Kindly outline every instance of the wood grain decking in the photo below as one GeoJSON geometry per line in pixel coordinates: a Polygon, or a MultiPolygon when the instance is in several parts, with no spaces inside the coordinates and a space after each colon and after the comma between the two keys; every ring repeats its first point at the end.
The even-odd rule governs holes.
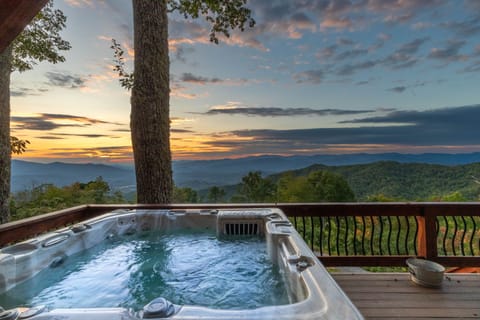
{"type": "Polygon", "coordinates": [[[445,274],[442,288],[424,288],[410,281],[409,274],[405,273],[332,273],[333,277],[357,307],[366,319],[471,319],[480,319],[480,274],[445,274]]]}

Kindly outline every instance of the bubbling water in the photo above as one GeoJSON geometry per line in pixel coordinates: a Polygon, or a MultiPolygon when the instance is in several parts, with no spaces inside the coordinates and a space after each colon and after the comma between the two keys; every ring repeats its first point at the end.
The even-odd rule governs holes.
{"type": "Polygon", "coordinates": [[[73,308],[124,307],[138,310],[150,301],[158,297],[163,297],[176,304],[183,305],[196,305],[219,309],[250,309],[266,306],[288,304],[287,291],[280,272],[271,262],[266,251],[266,245],[263,240],[255,237],[231,240],[217,238],[213,233],[197,232],[183,232],[172,234],[152,233],[110,239],[99,245],[67,258],[61,266],[44,270],[34,277],[20,284],[0,296],[0,305],[6,308],[21,306],[46,305],[51,308],[73,308]]]}

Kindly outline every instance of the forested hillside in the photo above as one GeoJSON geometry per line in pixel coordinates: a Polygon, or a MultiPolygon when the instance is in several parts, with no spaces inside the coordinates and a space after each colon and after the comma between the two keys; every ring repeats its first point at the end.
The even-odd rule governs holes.
{"type": "MultiPolygon", "coordinates": [[[[375,197],[381,196],[393,200],[399,200],[420,201],[448,199],[455,194],[454,200],[479,200],[480,186],[476,181],[476,177],[480,177],[480,162],[466,165],[450,166],[416,163],[401,163],[390,161],[382,161],[377,163],[343,166],[334,166],[314,165],[298,170],[289,171],[288,173],[297,176],[307,175],[311,172],[321,170],[336,173],[344,177],[355,194],[357,201],[363,201],[375,199],[375,197]]],[[[277,181],[286,173],[282,173],[271,176],[272,180],[277,181]]]]}
{"type": "MultiPolygon", "coordinates": [[[[241,179],[237,185],[218,185],[199,191],[189,187],[175,187],[174,196],[175,203],[282,202],[325,202],[387,201],[478,201],[480,196],[480,163],[454,166],[414,163],[402,163],[390,161],[382,161],[377,163],[342,166],[313,165],[302,169],[288,171],[264,177],[260,171],[250,172],[241,179]]],[[[88,182],[77,182],[67,186],[59,187],[52,184],[44,184],[14,193],[11,206],[13,218],[17,219],[86,203],[119,203],[136,200],[110,187],[104,179],[99,177],[88,182]]]]}

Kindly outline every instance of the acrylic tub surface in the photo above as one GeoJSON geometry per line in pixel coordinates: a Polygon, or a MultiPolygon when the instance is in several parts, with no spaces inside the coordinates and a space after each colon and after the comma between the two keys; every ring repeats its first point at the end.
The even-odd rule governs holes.
{"type": "MultiPolygon", "coordinates": [[[[75,260],[76,254],[85,252],[91,248],[96,248],[116,237],[140,237],[146,234],[177,234],[182,230],[201,230],[208,233],[214,239],[246,239],[254,237],[264,239],[264,255],[281,275],[282,281],[281,292],[285,292],[286,298],[264,305],[247,306],[247,302],[240,302],[240,306],[227,307],[204,304],[182,304],[174,292],[181,293],[176,289],[168,291],[169,296],[157,297],[153,295],[143,304],[120,304],[97,307],[81,307],[68,305],[68,308],[44,307],[37,305],[8,305],[9,309],[16,307],[20,319],[137,319],[304,319],[363,319],[360,314],[298,234],[283,213],[276,209],[248,209],[244,210],[196,210],[181,211],[159,210],[117,210],[99,217],[85,221],[72,227],[56,231],[0,250],[0,306],[2,306],[2,294],[7,295],[30,283],[38,273],[59,272],[60,268],[75,260]],[[127,307],[114,307],[118,305],[127,307]]],[[[241,261],[252,260],[251,256],[241,261]]]]}

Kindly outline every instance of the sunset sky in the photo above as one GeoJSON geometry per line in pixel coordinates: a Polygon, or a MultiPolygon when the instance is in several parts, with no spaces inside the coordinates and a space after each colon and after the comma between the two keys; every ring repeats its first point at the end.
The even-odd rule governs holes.
{"type": "MultiPolygon", "coordinates": [[[[171,142],[174,159],[213,159],[265,154],[291,155],[394,152],[411,153],[437,152],[456,153],[480,151],[480,0],[291,0],[249,0],[248,4],[257,23],[253,29],[234,33],[218,45],[210,44],[208,26],[202,20],[190,21],[177,14],[170,14],[171,101],[171,142]]],[[[87,162],[129,162],[132,158],[129,127],[129,92],[121,88],[112,69],[113,55],[110,45],[113,37],[125,47],[130,71],[133,55],[131,0],[56,0],[55,4],[68,18],[63,37],[71,43],[72,49],[65,54],[67,61],[61,64],[38,64],[33,71],[13,74],[11,87],[12,135],[32,142],[21,159],[47,162],[56,161],[87,162]]]]}

